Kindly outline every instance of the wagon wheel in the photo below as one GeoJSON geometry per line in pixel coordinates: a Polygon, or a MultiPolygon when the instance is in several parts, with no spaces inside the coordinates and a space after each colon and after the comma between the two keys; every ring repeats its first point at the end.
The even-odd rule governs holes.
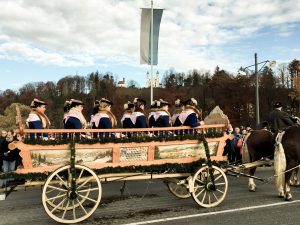
{"type": "Polygon", "coordinates": [[[80,165],[75,165],[76,173],[76,182],[74,190],[72,192],[70,168],[70,164],[58,169],[51,174],[45,183],[42,194],[42,202],[45,210],[50,217],[56,221],[62,223],[75,223],[83,221],[93,214],[93,213],[97,208],[101,200],[102,190],[99,178],[97,176],[92,170],[87,167],[80,165]]]}
{"type": "Polygon", "coordinates": [[[189,198],[191,195],[188,188],[186,181],[186,179],[178,179],[174,178],[170,181],[171,180],[167,180],[165,181],[168,188],[170,192],[174,195],[179,198],[186,199],[184,198],[189,198]]]}
{"type": "Polygon", "coordinates": [[[200,168],[193,177],[192,181],[193,187],[194,185],[192,195],[194,199],[200,206],[208,208],[210,207],[214,207],[220,204],[224,199],[226,195],[228,187],[228,183],[227,178],[224,172],[219,168],[215,166],[212,166],[212,176],[210,175],[208,166],[203,166],[205,167],[200,168]],[[214,182],[211,181],[214,180],[214,182]]]}
{"type": "MultiPolygon", "coordinates": [[[[51,200],[47,201],[47,202],[50,206],[54,208],[55,206],[59,210],[65,210],[67,207],[67,210],[69,210],[73,209],[73,207],[77,208],[81,204],[86,201],[86,199],[88,196],[90,192],[91,185],[92,184],[88,183],[83,186],[87,191],[83,195],[85,196],[73,205],[69,205],[68,207],[61,206],[57,207],[57,203],[62,199],[58,196],[63,196],[64,191],[58,190],[55,193],[55,189],[48,190],[46,193],[48,194],[48,197],[52,191],[53,193],[51,195],[51,200]]],[[[58,182],[58,186],[61,188],[65,188],[64,183],[64,181],[60,180],[63,178],[62,177],[68,180],[69,186],[71,181],[70,166],[67,170],[67,173],[65,173],[66,171],[59,177],[55,176],[52,180],[52,181],[56,180],[58,182]]],[[[81,178],[82,180],[82,174],[83,176],[84,169],[80,169],[80,171],[77,167],[76,173],[80,175],[76,178],[79,180],[79,183],[81,178]]]]}

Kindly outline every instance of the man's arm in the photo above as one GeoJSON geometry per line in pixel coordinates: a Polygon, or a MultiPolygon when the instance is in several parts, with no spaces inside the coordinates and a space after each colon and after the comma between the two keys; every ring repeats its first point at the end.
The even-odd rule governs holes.
{"type": "Polygon", "coordinates": [[[281,120],[286,124],[284,125],[291,126],[295,125],[295,121],[294,123],[292,119],[286,112],[282,112],[281,116],[281,120]]]}

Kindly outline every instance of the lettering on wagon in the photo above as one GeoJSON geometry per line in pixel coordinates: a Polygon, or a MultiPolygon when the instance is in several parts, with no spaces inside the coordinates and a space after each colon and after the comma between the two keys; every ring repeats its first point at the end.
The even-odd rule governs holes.
{"type": "Polygon", "coordinates": [[[148,147],[125,147],[127,148],[121,147],[120,150],[120,160],[121,162],[128,161],[146,161],[148,156],[148,147]]]}

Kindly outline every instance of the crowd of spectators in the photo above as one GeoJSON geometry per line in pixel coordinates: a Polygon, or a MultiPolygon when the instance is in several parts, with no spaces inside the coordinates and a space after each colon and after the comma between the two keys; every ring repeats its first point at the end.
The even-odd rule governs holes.
{"type": "MultiPolygon", "coordinates": [[[[16,134],[13,130],[5,131],[7,130],[1,130],[0,145],[0,172],[6,173],[7,172],[11,171],[15,171],[16,169],[22,162],[21,158],[19,154],[20,150],[18,149],[12,149],[14,150],[9,149],[9,144],[13,142],[13,141],[20,140],[20,136],[16,134]]],[[[0,188],[5,186],[14,179],[9,178],[7,179],[0,179],[0,188]]]]}
{"type": "Polygon", "coordinates": [[[240,127],[235,127],[233,131],[233,129],[229,129],[227,130],[227,134],[229,134],[229,138],[226,140],[226,144],[224,148],[224,152],[223,155],[227,155],[229,164],[236,165],[240,164],[242,163],[243,145],[246,135],[253,129],[249,126],[246,127],[242,126],[240,127]]]}

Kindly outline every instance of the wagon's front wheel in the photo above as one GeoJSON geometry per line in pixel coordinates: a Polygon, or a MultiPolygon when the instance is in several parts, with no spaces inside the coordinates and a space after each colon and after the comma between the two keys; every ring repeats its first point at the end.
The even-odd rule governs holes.
{"type": "Polygon", "coordinates": [[[197,171],[193,177],[192,182],[193,186],[192,190],[192,195],[194,199],[200,206],[208,208],[210,207],[214,207],[220,204],[224,199],[227,193],[228,185],[226,174],[219,168],[213,165],[211,169],[207,166],[204,166],[197,171]]]}
{"type": "Polygon", "coordinates": [[[93,214],[93,213],[97,208],[100,202],[102,194],[102,190],[100,180],[94,171],[85,166],[79,165],[75,165],[75,170],[71,170],[70,164],[58,169],[51,174],[44,184],[42,195],[42,202],[45,210],[50,217],[60,223],[75,223],[83,221],[93,214]]]}

